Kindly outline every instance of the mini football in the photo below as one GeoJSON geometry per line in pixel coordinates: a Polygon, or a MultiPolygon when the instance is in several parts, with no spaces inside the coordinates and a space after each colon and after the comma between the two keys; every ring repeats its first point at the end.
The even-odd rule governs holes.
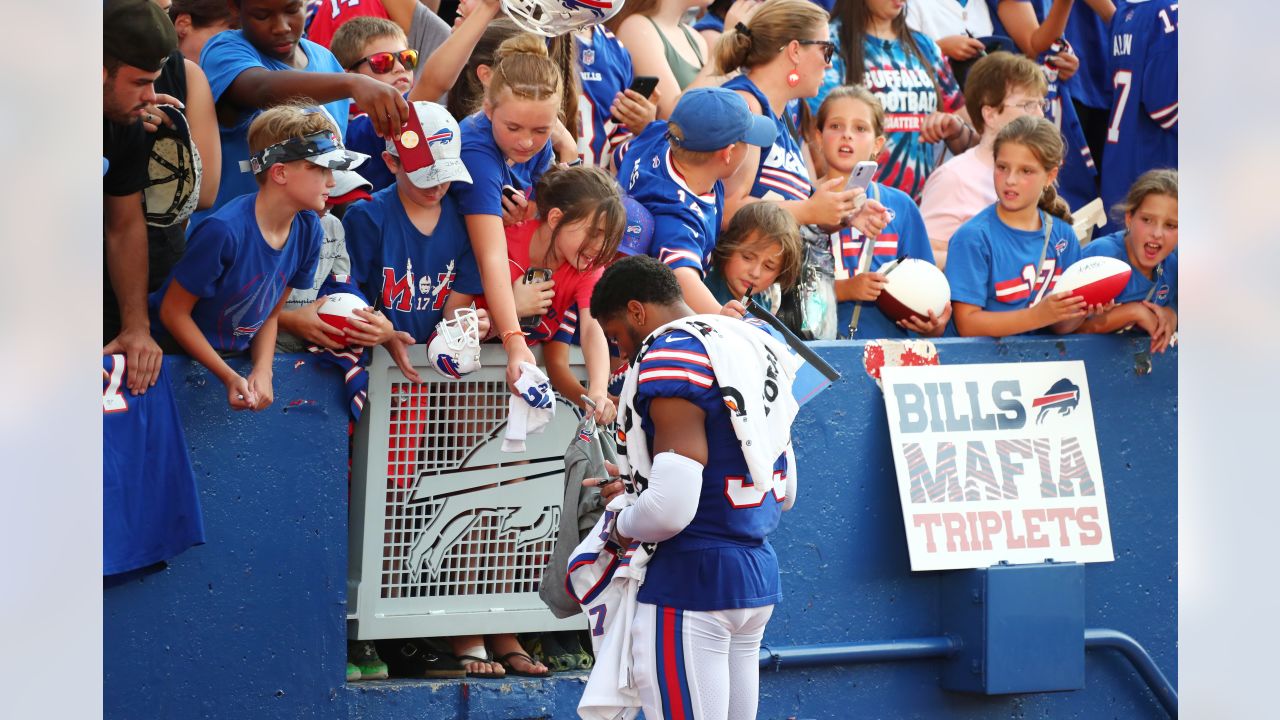
{"type": "Polygon", "coordinates": [[[950,287],[945,275],[936,265],[921,259],[908,258],[900,261],[886,276],[886,284],[876,301],[877,307],[888,317],[895,322],[914,316],[927,321],[930,309],[937,316],[941,316],[950,297],[950,287]]]}
{"type": "Polygon", "coordinates": [[[354,310],[368,307],[367,303],[357,295],[350,293],[335,293],[327,296],[327,300],[318,310],[319,317],[335,329],[329,333],[340,337],[349,324],[349,320],[354,317],[354,310]]]}
{"type": "Polygon", "coordinates": [[[1093,305],[1105,304],[1115,299],[1125,288],[1130,278],[1131,269],[1127,262],[1112,257],[1096,256],[1082,259],[1069,267],[1061,274],[1053,288],[1054,293],[1068,292],[1084,298],[1087,304],[1093,305]]]}

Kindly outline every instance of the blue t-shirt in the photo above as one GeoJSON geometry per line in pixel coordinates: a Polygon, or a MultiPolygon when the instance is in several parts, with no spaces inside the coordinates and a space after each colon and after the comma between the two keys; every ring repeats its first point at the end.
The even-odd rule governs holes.
{"type": "Polygon", "coordinates": [[[372,185],[372,191],[376,192],[395,183],[395,177],[381,156],[386,149],[386,141],[376,134],[373,124],[367,114],[361,114],[349,119],[343,144],[350,150],[368,155],[368,159],[355,168],[355,171],[372,185]]]}
{"type": "MultiPolygon", "coordinates": [[[[344,70],[328,49],[305,39],[299,40],[299,46],[307,58],[307,66],[300,70],[262,53],[245,38],[241,30],[229,30],[216,34],[205,44],[200,57],[200,64],[208,79],[215,103],[219,101],[234,81],[243,71],[253,68],[262,68],[274,71],[298,71],[342,74],[344,70]]],[[[240,171],[239,162],[250,157],[247,139],[248,127],[261,109],[241,109],[233,126],[219,126],[222,157],[222,171],[218,194],[213,209],[219,208],[232,198],[257,191],[257,185],[252,173],[240,171]]],[[[345,136],[350,100],[341,98],[324,105],[337,124],[340,135],[345,136]]],[[[196,214],[194,221],[203,218],[209,211],[196,214]]]]}
{"type": "Polygon", "coordinates": [[[278,250],[270,246],[260,231],[255,214],[256,193],[235,197],[192,228],[185,253],[163,285],[149,297],[154,327],[163,326],[157,322],[159,307],[170,282],[176,281],[186,290],[199,298],[191,312],[192,319],[213,348],[222,352],[243,352],[289,288],[312,289],[323,233],[318,216],[310,210],[295,214],[285,245],[278,250]]]}
{"type": "Polygon", "coordinates": [[[483,291],[478,270],[464,222],[452,197],[447,193],[442,200],[440,217],[431,235],[423,235],[410,220],[395,185],[373,193],[371,200],[350,205],[343,219],[353,278],[369,300],[387,316],[397,330],[407,332],[419,343],[427,341],[442,317],[444,307],[451,290],[479,296],[483,291]]]}
{"type": "Polygon", "coordinates": [[[610,31],[601,26],[596,26],[589,43],[574,35],[582,93],[579,98],[580,127],[578,144],[580,156],[587,165],[607,167],[611,164],[612,149],[630,136],[630,131],[612,119],[611,109],[615,96],[629,87],[633,79],[633,66],[630,54],[610,31]]]}
{"type": "Polygon", "coordinates": [[[694,23],[693,27],[695,31],[701,32],[705,30],[709,30],[722,33],[724,32],[724,18],[716,15],[708,11],[694,23]]]}
{"type": "Polygon", "coordinates": [[[143,395],[127,394],[128,374],[124,355],[103,355],[103,576],[138,569],[173,557],[188,548],[205,542],[201,506],[182,425],[165,366],[161,365],[156,384],[143,395]]]}
{"type": "MultiPolygon", "coordinates": [[[[868,188],[868,197],[876,199],[894,212],[894,218],[875,240],[869,271],[874,272],[887,263],[901,257],[909,257],[934,263],[934,255],[920,211],[907,193],[872,182],[868,188]]],[[[836,277],[852,277],[857,274],[866,240],[858,230],[849,226],[832,235],[832,239],[836,260],[836,277]]],[[[855,339],[890,338],[903,338],[912,335],[884,315],[874,302],[863,302],[855,339]]],[[[856,301],[843,301],[837,305],[837,334],[846,338],[856,301]]]]}
{"type": "Polygon", "coordinates": [[[510,185],[523,192],[527,198],[532,199],[532,188],[554,160],[554,151],[549,140],[539,152],[527,162],[509,165],[493,137],[492,123],[482,110],[464,119],[460,124],[462,139],[461,158],[473,179],[472,183],[454,183],[449,190],[463,215],[502,215],[502,186],[510,185]]]}
{"type": "MultiPolygon", "coordinates": [[[[1142,3],[1120,0],[1112,20],[1112,46],[1109,75],[1113,80],[1111,109],[1102,177],[1102,198],[1107,209],[1123,201],[1130,187],[1143,172],[1155,168],[1177,168],[1178,162],[1178,16],[1177,3],[1170,0],[1152,0],[1142,3]]],[[[1107,230],[1120,230],[1119,224],[1112,221],[1107,230]]]]}
{"type": "MultiPolygon", "coordinates": [[[[1152,279],[1148,279],[1135,267],[1130,263],[1132,271],[1127,285],[1115,301],[1119,303],[1140,302],[1148,300],[1158,305],[1177,308],[1177,255],[1175,250],[1156,267],[1152,279]]],[[[1117,233],[1096,239],[1083,248],[1082,257],[1102,256],[1111,257],[1129,262],[1125,240],[1125,230],[1117,233]]]]}
{"type": "Polygon", "coordinates": [[[1052,224],[1046,249],[1044,229],[1020,230],[1006,225],[997,215],[996,204],[980,212],[960,227],[950,240],[945,273],[951,288],[952,301],[975,305],[984,310],[1001,312],[1029,308],[1051,292],[1063,270],[1081,258],[1081,249],[1071,224],[1041,211],[1041,220],[1052,224]],[[1037,273],[1036,267],[1043,250],[1044,258],[1037,273]]]}
{"type": "Polygon", "coordinates": [[[669,142],[666,137],[667,125],[666,121],[653,121],[633,140],[619,169],[618,176],[627,193],[649,210],[654,220],[653,240],[648,253],[674,269],[689,266],[704,276],[710,265],[710,258],[718,233],[724,205],[724,187],[721,181],[716,182],[711,192],[701,195],[691,190],[671,162],[669,142]]]}
{"type": "Polygon", "coordinates": [[[813,192],[799,143],[788,122],[774,114],[764,93],[745,75],[739,75],[722,84],[722,88],[747,92],[759,102],[762,115],[772,120],[776,128],[775,140],[770,148],[762,148],[753,184],[749,194],[753,198],[805,201],[813,192]]]}
{"type": "MultiPolygon", "coordinates": [[[[654,428],[648,412],[649,403],[655,398],[666,397],[686,399],[704,411],[708,455],[703,474],[699,504],[692,522],[675,536],[658,544],[638,596],[639,601],[690,610],[704,611],[765,606],[782,600],[777,558],[767,538],[780,521],[781,503],[774,493],[757,492],[702,342],[681,329],[660,337],[642,358],[638,370],[635,405],[653,452],[654,428]]],[[[774,465],[775,477],[787,473],[786,456],[780,456],[774,465]]]]}

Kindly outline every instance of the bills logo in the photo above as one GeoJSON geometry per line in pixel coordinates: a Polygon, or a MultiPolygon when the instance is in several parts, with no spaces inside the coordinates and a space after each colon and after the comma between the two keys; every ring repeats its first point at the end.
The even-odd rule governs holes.
{"type": "Polygon", "coordinates": [[[1032,403],[1032,409],[1039,408],[1040,412],[1037,416],[1037,424],[1041,424],[1050,411],[1057,410],[1060,416],[1067,416],[1078,407],[1080,398],[1080,389],[1067,378],[1063,378],[1053,384],[1045,394],[1034,399],[1032,403]]]}
{"type": "Polygon", "coordinates": [[[638,224],[628,224],[625,229],[626,234],[638,236],[642,234],[643,230],[642,226],[638,224]]]}
{"type": "Polygon", "coordinates": [[[522,391],[521,396],[531,407],[539,409],[548,409],[552,407],[552,397],[549,383],[541,383],[541,384],[530,386],[522,391]]]}
{"type": "Polygon", "coordinates": [[[1067,248],[1068,243],[1066,239],[1059,239],[1055,244],[1055,248],[1058,253],[1063,253],[1067,248]]]}
{"type": "Polygon", "coordinates": [[[579,425],[577,435],[578,440],[584,443],[590,443],[592,439],[593,433],[592,429],[588,427],[587,423],[584,422],[583,424],[579,425]]]}
{"type": "Polygon", "coordinates": [[[580,9],[589,11],[594,16],[598,19],[604,19],[606,11],[612,10],[613,6],[611,0],[561,0],[561,5],[565,8],[571,11],[580,9]]]}
{"type": "Polygon", "coordinates": [[[253,336],[259,331],[265,321],[260,321],[252,325],[242,326],[237,326],[233,331],[236,336],[253,336]]]}
{"type": "Polygon", "coordinates": [[[737,417],[741,417],[745,416],[745,402],[741,393],[733,387],[721,387],[720,389],[724,403],[737,417]]]}
{"type": "Polygon", "coordinates": [[[1162,285],[1157,292],[1155,296],[1157,300],[1163,301],[1167,299],[1170,293],[1170,289],[1168,285],[1162,285]]]}
{"type": "Polygon", "coordinates": [[[436,356],[435,361],[436,367],[448,376],[456,379],[462,376],[457,359],[451,354],[440,353],[436,356]]]}
{"type": "Polygon", "coordinates": [[[427,145],[433,145],[452,141],[454,134],[452,130],[448,128],[442,128],[433,134],[428,136],[426,139],[427,145]]]}

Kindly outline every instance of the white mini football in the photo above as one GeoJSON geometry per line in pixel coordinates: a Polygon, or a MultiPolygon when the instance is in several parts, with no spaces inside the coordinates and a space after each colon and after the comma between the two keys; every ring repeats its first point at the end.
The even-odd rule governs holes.
{"type": "Polygon", "coordinates": [[[349,320],[354,317],[354,310],[368,308],[367,303],[357,295],[350,293],[334,293],[327,296],[327,300],[318,310],[319,317],[335,329],[329,333],[341,337],[349,324],[349,320]]]}
{"type": "Polygon", "coordinates": [[[946,275],[935,265],[922,259],[908,258],[900,261],[886,276],[887,282],[876,302],[880,310],[894,322],[913,316],[927,321],[930,309],[937,316],[941,316],[950,297],[950,287],[946,275]]]}
{"type": "Polygon", "coordinates": [[[1112,257],[1102,256],[1083,258],[1069,267],[1060,275],[1053,289],[1054,293],[1068,292],[1083,297],[1088,305],[1105,304],[1115,299],[1125,288],[1131,275],[1131,268],[1127,262],[1112,257]]]}

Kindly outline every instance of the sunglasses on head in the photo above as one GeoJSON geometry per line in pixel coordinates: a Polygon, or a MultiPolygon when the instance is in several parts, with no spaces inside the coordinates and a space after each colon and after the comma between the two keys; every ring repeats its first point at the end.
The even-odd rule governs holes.
{"type": "Polygon", "coordinates": [[[393,71],[397,58],[404,68],[411,71],[416,68],[418,61],[418,52],[413,49],[406,49],[395,53],[389,52],[375,53],[364,58],[349,66],[347,70],[353,70],[366,62],[374,73],[385,74],[393,71]]]}
{"type": "Polygon", "coordinates": [[[796,42],[801,45],[816,45],[822,48],[824,59],[827,63],[831,61],[836,48],[834,42],[827,40],[797,39],[796,42]]]}

